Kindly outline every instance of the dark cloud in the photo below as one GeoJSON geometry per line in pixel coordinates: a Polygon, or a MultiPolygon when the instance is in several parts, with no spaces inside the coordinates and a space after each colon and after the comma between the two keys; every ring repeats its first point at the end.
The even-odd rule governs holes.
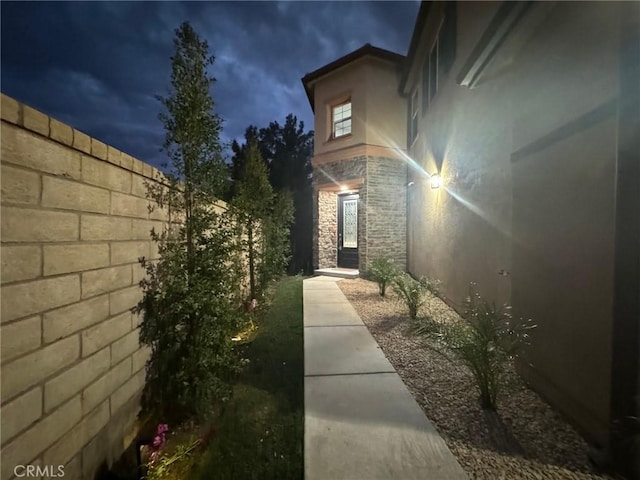
{"type": "Polygon", "coordinates": [[[248,124],[263,126],[274,120],[282,121],[289,112],[305,122],[307,128],[313,128],[312,114],[299,78],[366,43],[406,54],[419,2],[406,2],[20,2],[0,2],[1,30],[1,87],[3,92],[43,111],[141,159],[159,166],[165,156],[159,152],[164,134],[158,118],[160,106],[154,95],[166,93],[170,78],[170,57],[172,53],[174,30],[182,21],[188,21],[208,43],[216,60],[211,72],[218,80],[212,90],[219,114],[224,118],[223,141],[240,138],[248,124]]]}

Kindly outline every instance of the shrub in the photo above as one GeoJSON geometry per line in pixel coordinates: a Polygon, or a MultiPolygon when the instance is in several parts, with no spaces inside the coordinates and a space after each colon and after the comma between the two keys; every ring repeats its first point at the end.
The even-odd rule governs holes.
{"type": "Polygon", "coordinates": [[[472,291],[465,303],[465,318],[440,326],[440,331],[434,335],[438,342],[443,348],[433,347],[448,358],[448,351],[471,371],[480,392],[480,404],[483,409],[495,410],[497,400],[506,384],[507,367],[513,359],[528,342],[528,331],[535,327],[530,320],[513,323],[510,311],[511,307],[507,305],[498,306],[483,299],[479,294],[472,291]]]}
{"type": "Polygon", "coordinates": [[[420,336],[430,335],[440,332],[440,326],[438,322],[434,320],[432,316],[428,315],[422,315],[410,320],[408,329],[410,334],[420,336]]]}
{"type": "Polygon", "coordinates": [[[439,281],[430,279],[423,277],[419,280],[415,280],[408,273],[403,273],[395,276],[393,280],[393,287],[396,292],[408,307],[410,319],[413,321],[416,319],[419,309],[427,300],[427,293],[438,295],[439,281]]]}
{"type": "Polygon", "coordinates": [[[160,231],[152,230],[151,237],[157,244],[161,259],[152,261],[142,258],[141,263],[148,275],[140,282],[144,295],[135,311],[142,314],[139,342],[150,347],[151,353],[147,366],[143,404],[146,410],[171,418],[183,415],[205,416],[211,413],[213,405],[229,394],[228,379],[237,369],[238,362],[231,339],[238,329],[238,292],[242,271],[239,264],[236,227],[229,212],[219,212],[212,206],[226,185],[227,168],[225,164],[219,138],[221,120],[214,112],[214,103],[209,91],[215,79],[207,76],[207,67],[214,61],[208,54],[208,44],[185,22],[176,30],[175,51],[172,61],[172,79],[168,97],[160,99],[165,110],[160,116],[166,132],[164,148],[170,159],[167,172],[160,177],[161,183],[148,183],[148,198],[169,211],[169,222],[160,231]]]}
{"type": "Polygon", "coordinates": [[[257,298],[263,291],[269,282],[276,279],[283,274],[290,259],[290,228],[294,218],[294,210],[293,197],[288,190],[275,192],[269,181],[268,167],[263,158],[258,144],[255,138],[247,136],[245,145],[237,149],[237,159],[243,164],[239,176],[235,181],[235,194],[231,200],[231,204],[244,231],[244,240],[240,243],[247,256],[249,272],[250,298],[257,298]]]}
{"type": "Polygon", "coordinates": [[[266,288],[267,284],[285,273],[287,265],[291,258],[290,232],[292,223],[294,219],[294,208],[293,197],[287,189],[276,194],[272,208],[268,215],[263,219],[262,228],[262,260],[259,266],[260,289],[266,288]]]}
{"type": "Polygon", "coordinates": [[[378,284],[380,296],[385,296],[387,284],[388,286],[398,274],[398,272],[394,265],[392,260],[385,258],[375,258],[372,262],[367,275],[378,284]]]}

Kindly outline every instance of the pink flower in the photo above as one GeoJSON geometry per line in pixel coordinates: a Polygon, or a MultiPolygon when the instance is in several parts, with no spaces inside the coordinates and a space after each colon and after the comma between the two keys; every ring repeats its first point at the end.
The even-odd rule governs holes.
{"type": "Polygon", "coordinates": [[[152,440],[151,447],[156,451],[161,449],[164,444],[165,440],[165,433],[169,431],[168,424],[158,424],[156,434],[152,440]]]}
{"type": "Polygon", "coordinates": [[[168,424],[158,424],[157,429],[157,434],[160,435],[164,434],[164,433],[169,431],[169,429],[168,424]]]}

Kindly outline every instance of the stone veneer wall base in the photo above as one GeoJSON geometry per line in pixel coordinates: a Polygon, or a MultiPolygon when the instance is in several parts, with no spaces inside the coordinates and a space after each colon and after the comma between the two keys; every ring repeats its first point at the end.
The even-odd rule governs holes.
{"type": "Polygon", "coordinates": [[[365,274],[372,259],[383,257],[392,259],[398,268],[405,272],[407,243],[406,232],[407,197],[406,193],[407,173],[406,163],[400,159],[368,156],[360,156],[330,163],[314,168],[314,184],[315,188],[314,209],[314,268],[331,268],[336,266],[337,256],[337,192],[318,190],[318,185],[330,185],[334,182],[351,182],[355,179],[364,179],[364,183],[359,189],[359,221],[358,225],[359,259],[359,271],[365,274]]]}

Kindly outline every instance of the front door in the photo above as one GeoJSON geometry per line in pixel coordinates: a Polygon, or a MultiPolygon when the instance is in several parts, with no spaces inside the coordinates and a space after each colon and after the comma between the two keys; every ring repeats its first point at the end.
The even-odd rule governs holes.
{"type": "Polygon", "coordinates": [[[342,195],[338,196],[338,254],[337,263],[338,267],[358,269],[358,204],[359,194],[350,194],[348,195],[342,195]]]}

